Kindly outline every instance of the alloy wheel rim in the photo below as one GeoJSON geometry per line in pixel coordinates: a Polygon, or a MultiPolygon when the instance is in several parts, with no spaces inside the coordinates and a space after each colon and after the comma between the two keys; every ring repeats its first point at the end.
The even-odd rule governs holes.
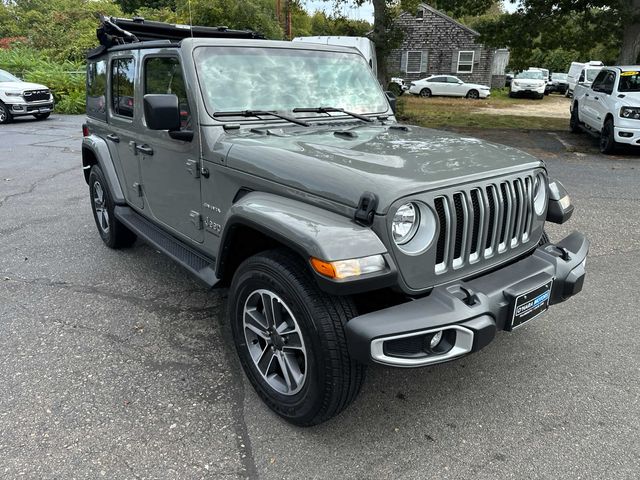
{"type": "Polygon", "coordinates": [[[95,181],[93,187],[94,192],[93,197],[94,211],[95,211],[97,222],[99,227],[105,234],[109,233],[110,226],[110,222],[109,215],[105,201],[104,191],[99,181],[95,181]]]}
{"type": "Polygon", "coordinates": [[[305,344],[297,321],[289,308],[281,298],[273,292],[265,289],[254,290],[248,297],[243,308],[243,330],[247,348],[254,365],[267,384],[278,393],[285,395],[293,395],[299,392],[304,385],[307,374],[307,354],[305,344]]]}
{"type": "Polygon", "coordinates": [[[7,114],[5,108],[5,107],[0,106],[0,122],[4,122],[7,118],[7,114]]]}

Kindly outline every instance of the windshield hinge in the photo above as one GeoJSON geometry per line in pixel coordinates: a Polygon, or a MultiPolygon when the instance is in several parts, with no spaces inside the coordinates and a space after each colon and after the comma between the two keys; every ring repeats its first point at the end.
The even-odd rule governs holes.
{"type": "Polygon", "coordinates": [[[354,218],[357,223],[364,226],[371,226],[373,223],[375,213],[378,203],[378,198],[373,192],[364,192],[361,196],[355,214],[354,218]]]}

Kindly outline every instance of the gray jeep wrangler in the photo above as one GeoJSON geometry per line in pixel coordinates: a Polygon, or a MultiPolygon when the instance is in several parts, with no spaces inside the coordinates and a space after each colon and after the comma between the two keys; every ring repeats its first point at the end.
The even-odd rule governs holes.
{"type": "Polygon", "coordinates": [[[185,267],[209,287],[229,286],[228,316],[241,365],[257,393],[272,410],[294,424],[306,426],[329,420],[353,401],[362,385],[367,363],[398,367],[419,367],[458,359],[485,347],[499,331],[514,330],[582,290],[589,241],[577,231],[554,245],[544,233],[545,220],[561,224],[569,219],[574,209],[562,184],[549,178],[543,161],[515,149],[441,131],[398,124],[390,103],[361,54],[351,48],[264,40],[249,32],[197,27],[192,29],[137,20],[103,19],[102,46],[88,56],[87,121],[83,128],[82,161],[98,232],[107,246],[122,249],[140,238],[185,267]]]}

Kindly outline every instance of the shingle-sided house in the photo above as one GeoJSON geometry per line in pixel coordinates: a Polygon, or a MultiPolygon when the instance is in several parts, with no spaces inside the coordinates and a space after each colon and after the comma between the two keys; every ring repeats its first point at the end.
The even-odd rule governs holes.
{"type": "Polygon", "coordinates": [[[404,32],[404,39],[399,49],[392,50],[388,58],[388,71],[393,75],[398,75],[407,80],[421,79],[430,75],[451,74],[465,81],[499,87],[504,86],[504,69],[508,60],[508,51],[489,48],[478,42],[479,33],[426,4],[420,4],[416,12],[412,13],[404,12],[395,20],[404,32]]]}

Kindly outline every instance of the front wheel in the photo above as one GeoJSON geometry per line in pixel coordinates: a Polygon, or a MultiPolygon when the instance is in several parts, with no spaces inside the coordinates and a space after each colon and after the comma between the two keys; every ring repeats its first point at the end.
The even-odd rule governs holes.
{"type": "Polygon", "coordinates": [[[477,90],[473,89],[474,90],[470,90],[467,94],[466,97],[470,99],[479,99],[479,93],[477,90]]]}
{"type": "Polygon", "coordinates": [[[1,102],[0,103],[0,124],[3,124],[11,122],[13,118],[7,106],[1,102]]]}
{"type": "Polygon", "coordinates": [[[614,153],[618,145],[615,139],[615,134],[613,120],[610,118],[606,120],[600,135],[600,152],[604,154],[610,154],[614,153]]]}
{"type": "Polygon", "coordinates": [[[350,404],[358,393],[364,380],[365,366],[351,359],[347,348],[344,326],[348,320],[357,314],[351,298],[327,295],[319,289],[302,259],[285,250],[271,250],[256,255],[244,261],[235,273],[230,289],[229,312],[234,341],[242,366],[254,389],[269,408],[289,422],[301,426],[309,426],[321,423],[335,416],[350,404]]]}

